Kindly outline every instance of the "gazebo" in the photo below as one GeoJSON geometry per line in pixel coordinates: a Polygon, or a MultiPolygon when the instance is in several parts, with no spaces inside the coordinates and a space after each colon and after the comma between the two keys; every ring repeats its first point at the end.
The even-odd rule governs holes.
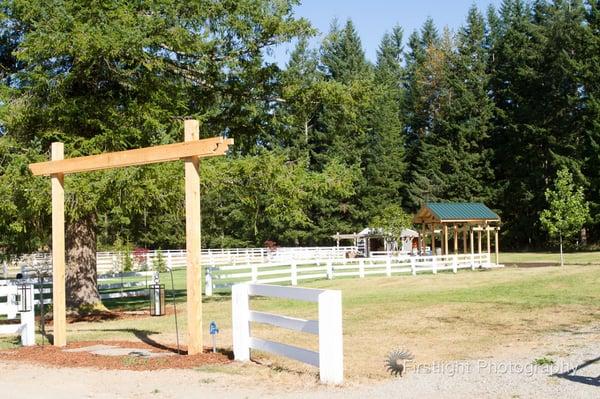
{"type": "Polygon", "coordinates": [[[477,253],[482,254],[482,238],[484,231],[487,249],[487,253],[491,255],[491,233],[494,232],[494,246],[497,265],[499,256],[499,231],[500,217],[483,203],[425,203],[412,219],[414,223],[420,225],[419,247],[423,253],[428,241],[431,246],[431,250],[433,254],[449,255],[451,252],[448,240],[452,240],[453,254],[459,254],[460,242],[462,240],[462,254],[475,253],[474,235],[477,231],[477,253]],[[436,251],[437,245],[439,241],[439,251],[436,251]]]}

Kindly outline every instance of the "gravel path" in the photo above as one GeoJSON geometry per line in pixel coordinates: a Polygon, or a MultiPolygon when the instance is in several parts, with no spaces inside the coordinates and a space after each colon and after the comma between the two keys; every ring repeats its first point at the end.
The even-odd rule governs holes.
{"type": "MultiPolygon", "coordinates": [[[[427,364],[411,366],[404,377],[383,382],[367,384],[348,383],[342,387],[325,387],[306,381],[289,385],[273,379],[258,379],[242,374],[209,373],[190,370],[166,370],[149,372],[115,371],[61,368],[55,369],[15,362],[0,362],[0,396],[13,399],[40,397],[49,399],[82,398],[259,398],[271,397],[293,399],[316,398],[463,398],[467,397],[488,398],[543,398],[558,397],[581,398],[600,398],[600,324],[575,331],[550,334],[534,346],[519,344],[504,348],[486,359],[427,364]],[[534,359],[551,359],[554,363],[534,367],[534,359]]],[[[286,376],[288,382],[295,376],[286,376]]]]}

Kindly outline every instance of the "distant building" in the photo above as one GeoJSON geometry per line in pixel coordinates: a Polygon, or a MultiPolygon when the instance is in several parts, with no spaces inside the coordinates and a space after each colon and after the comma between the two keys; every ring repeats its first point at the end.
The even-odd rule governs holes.
{"type": "Polygon", "coordinates": [[[393,252],[397,251],[403,253],[408,253],[412,252],[413,247],[417,247],[419,232],[409,229],[403,229],[401,233],[401,241],[399,244],[391,233],[381,228],[374,228],[368,227],[357,233],[345,234],[337,233],[331,237],[336,240],[336,244],[339,248],[341,241],[350,241],[357,249],[358,254],[366,257],[370,256],[375,252],[393,252]]]}

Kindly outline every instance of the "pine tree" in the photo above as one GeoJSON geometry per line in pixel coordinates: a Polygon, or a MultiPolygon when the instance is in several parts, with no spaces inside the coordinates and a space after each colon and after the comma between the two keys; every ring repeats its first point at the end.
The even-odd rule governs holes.
{"type": "Polygon", "coordinates": [[[362,200],[365,209],[371,217],[379,212],[382,204],[394,203],[400,206],[401,202],[401,190],[403,186],[403,178],[406,168],[405,162],[404,139],[401,105],[403,94],[402,84],[404,72],[402,64],[402,31],[400,27],[396,26],[391,33],[386,33],[382,39],[377,54],[377,62],[375,68],[375,90],[373,107],[371,111],[371,128],[368,132],[368,140],[364,158],[366,185],[362,200]]]}
{"type": "Polygon", "coordinates": [[[355,79],[363,77],[369,71],[370,66],[365,57],[360,38],[354,26],[352,20],[348,19],[343,29],[339,29],[336,21],[333,22],[329,33],[323,42],[321,50],[321,61],[324,67],[325,72],[330,78],[340,82],[347,83],[355,79]]]}

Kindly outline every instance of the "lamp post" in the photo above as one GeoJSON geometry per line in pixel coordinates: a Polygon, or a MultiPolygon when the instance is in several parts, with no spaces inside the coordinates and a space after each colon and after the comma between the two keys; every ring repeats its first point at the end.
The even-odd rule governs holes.
{"type": "Polygon", "coordinates": [[[32,301],[32,285],[28,284],[18,284],[17,288],[19,296],[19,302],[18,311],[22,313],[30,312],[33,306],[32,301]]]}
{"type": "Polygon", "coordinates": [[[164,284],[153,284],[149,286],[150,300],[150,312],[151,316],[165,316],[165,288],[164,284]]]}

